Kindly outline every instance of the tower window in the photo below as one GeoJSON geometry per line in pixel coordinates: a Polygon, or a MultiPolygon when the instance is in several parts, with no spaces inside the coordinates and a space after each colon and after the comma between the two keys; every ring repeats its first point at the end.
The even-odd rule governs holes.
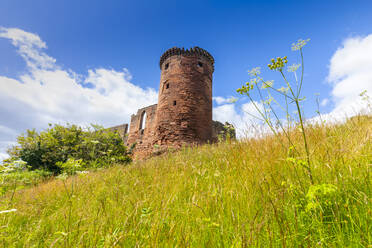
{"type": "Polygon", "coordinates": [[[146,125],[146,116],[147,118],[146,113],[144,110],[141,114],[140,121],[139,129],[141,132],[145,129],[146,125]]]}
{"type": "Polygon", "coordinates": [[[203,67],[203,64],[200,62],[198,62],[198,67],[203,67]]]}
{"type": "Polygon", "coordinates": [[[170,88],[169,87],[169,83],[166,84],[166,89],[170,88]]]}
{"type": "Polygon", "coordinates": [[[176,106],[176,101],[173,101],[173,105],[176,106]]]}
{"type": "Polygon", "coordinates": [[[166,65],[165,63],[164,69],[167,70],[169,66],[169,63],[167,63],[166,65]]]}

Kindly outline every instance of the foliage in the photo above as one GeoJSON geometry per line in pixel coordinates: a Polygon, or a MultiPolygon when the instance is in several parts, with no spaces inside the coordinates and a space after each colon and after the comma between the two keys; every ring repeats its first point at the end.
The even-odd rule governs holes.
{"type": "Polygon", "coordinates": [[[37,170],[31,171],[26,170],[24,171],[14,171],[9,173],[1,172],[0,173],[0,196],[5,194],[5,193],[14,191],[25,188],[25,187],[34,186],[43,181],[47,178],[53,175],[51,174],[53,173],[41,170],[37,170]]]}
{"type": "Polygon", "coordinates": [[[39,133],[34,130],[29,130],[24,134],[18,137],[18,146],[11,148],[8,152],[11,156],[10,161],[20,160],[25,161],[31,170],[41,170],[50,171],[56,174],[63,172],[66,169],[69,174],[71,172],[71,168],[67,166],[66,162],[74,160],[79,161],[80,168],[96,168],[109,165],[115,163],[126,163],[130,161],[127,151],[120,136],[118,134],[93,124],[93,130],[89,129],[87,130],[75,125],[69,125],[65,126],[59,125],[55,125],[48,129],[39,133]]]}
{"type": "Polygon", "coordinates": [[[32,186],[36,185],[41,182],[46,178],[51,176],[53,173],[41,170],[29,171],[27,167],[27,163],[21,160],[6,159],[0,166],[0,196],[4,194],[9,191],[15,191],[23,188],[28,186],[32,186]]]}
{"type": "Polygon", "coordinates": [[[82,167],[83,167],[82,163],[82,159],[76,160],[72,158],[70,158],[65,162],[57,162],[56,165],[62,169],[62,171],[68,175],[73,175],[77,173],[75,172],[81,171],[82,167]]]}
{"type": "MultiPolygon", "coordinates": [[[[263,138],[228,142],[191,148],[186,147],[178,153],[170,153],[128,166],[116,166],[95,172],[71,176],[64,180],[52,180],[32,188],[7,194],[0,199],[0,211],[8,211],[0,215],[0,244],[5,247],[214,247],[368,247],[372,242],[371,222],[371,176],[370,167],[372,159],[372,118],[367,116],[356,116],[345,123],[332,126],[320,124],[306,126],[311,156],[312,171],[315,183],[311,184],[306,171],[301,168],[306,160],[294,156],[294,152],[284,148],[277,137],[268,135],[263,138]]],[[[298,129],[290,133],[293,145],[298,147],[303,144],[302,133],[298,129]]]]}
{"type": "Polygon", "coordinates": [[[10,173],[19,172],[27,170],[27,163],[21,160],[17,160],[7,159],[1,164],[0,165],[0,173],[10,173]]]}

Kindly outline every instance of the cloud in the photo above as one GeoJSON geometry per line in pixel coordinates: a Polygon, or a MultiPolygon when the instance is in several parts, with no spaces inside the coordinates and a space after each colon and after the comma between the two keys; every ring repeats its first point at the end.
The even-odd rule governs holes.
{"type": "Polygon", "coordinates": [[[349,116],[354,115],[364,110],[366,106],[366,102],[358,95],[367,89],[367,95],[372,96],[372,72],[371,68],[372,62],[372,34],[369,35],[364,37],[352,37],[345,40],[332,57],[330,61],[328,78],[327,79],[333,88],[331,94],[335,107],[331,113],[335,116],[339,115],[344,116],[349,116]]]}
{"type": "Polygon", "coordinates": [[[157,102],[157,91],[151,88],[144,89],[131,83],[132,76],[127,69],[117,70],[102,68],[89,69],[86,76],[80,75],[68,69],[62,69],[56,64],[56,60],[42,51],[47,48],[46,43],[42,41],[38,35],[14,28],[6,28],[0,27],[0,38],[5,38],[10,40],[17,50],[18,54],[25,60],[27,72],[17,78],[11,78],[0,75],[0,113],[2,117],[0,121],[0,155],[4,158],[5,144],[15,140],[16,136],[27,129],[34,128],[39,129],[46,128],[48,123],[73,123],[81,125],[87,125],[94,123],[109,126],[130,122],[130,114],[136,113],[137,109],[157,102]]]}
{"type": "Polygon", "coordinates": [[[212,97],[213,100],[219,105],[229,103],[233,103],[237,101],[237,99],[233,97],[226,98],[219,96],[215,97],[212,97]]]}
{"type": "Polygon", "coordinates": [[[8,28],[0,27],[0,38],[6,38],[11,40],[13,45],[16,47],[18,52],[26,62],[28,67],[34,69],[51,69],[56,67],[55,63],[56,61],[55,59],[49,56],[40,50],[47,48],[46,43],[42,41],[38,35],[32,33],[26,32],[20,29],[14,28],[8,28]]]}
{"type": "Polygon", "coordinates": [[[320,105],[324,107],[325,106],[329,103],[329,100],[326,98],[322,100],[320,104],[320,105]]]}

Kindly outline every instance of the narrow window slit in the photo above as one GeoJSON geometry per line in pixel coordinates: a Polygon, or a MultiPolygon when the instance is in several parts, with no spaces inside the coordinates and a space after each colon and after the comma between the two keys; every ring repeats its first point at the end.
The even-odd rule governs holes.
{"type": "Polygon", "coordinates": [[[173,101],[173,105],[176,106],[176,101],[173,101]]]}

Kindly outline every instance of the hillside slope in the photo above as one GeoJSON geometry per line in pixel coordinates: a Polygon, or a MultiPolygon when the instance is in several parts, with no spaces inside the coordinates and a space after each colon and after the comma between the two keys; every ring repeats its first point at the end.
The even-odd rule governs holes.
{"type": "MultiPolygon", "coordinates": [[[[17,211],[0,214],[0,245],[7,247],[116,247],[245,247],[249,246],[266,247],[316,247],[365,247],[372,244],[371,193],[372,133],[372,117],[356,117],[341,125],[308,127],[307,132],[310,146],[314,185],[310,184],[308,176],[296,157],[274,137],[202,146],[198,148],[186,148],[179,152],[124,166],[119,165],[102,171],[71,177],[66,180],[56,179],[32,188],[6,195],[0,201],[0,210],[13,209],[17,211]]],[[[296,147],[302,150],[301,133],[292,133],[296,147]]]]}

